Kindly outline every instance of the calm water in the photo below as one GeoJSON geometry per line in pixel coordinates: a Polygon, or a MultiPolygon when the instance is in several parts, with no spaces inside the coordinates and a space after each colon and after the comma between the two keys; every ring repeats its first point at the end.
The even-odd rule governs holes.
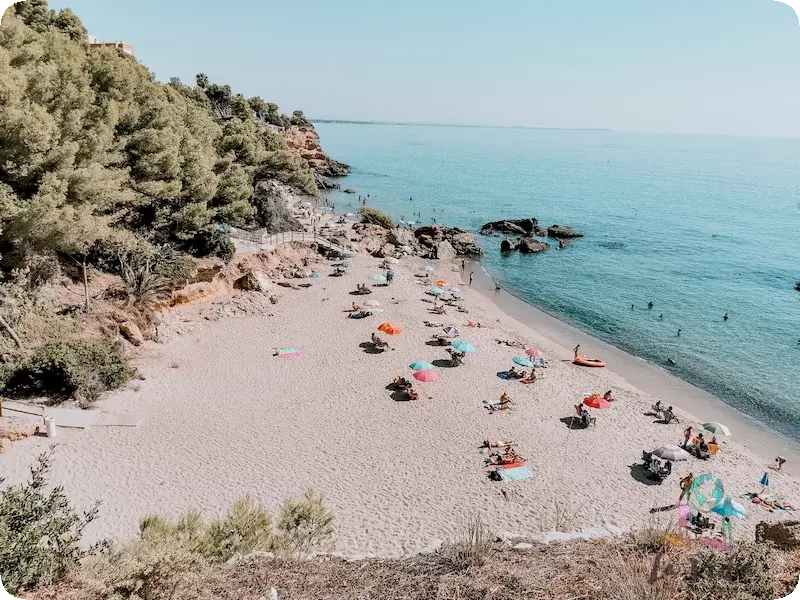
{"type": "MultiPolygon", "coordinates": [[[[499,255],[499,238],[483,238],[486,265],[518,296],[634,354],[665,366],[669,356],[679,364],[669,370],[785,433],[800,438],[800,294],[793,289],[800,276],[800,142],[784,140],[531,130],[387,125],[318,124],[326,152],[354,166],[352,175],[341,183],[371,197],[371,204],[397,218],[421,211],[423,223],[442,222],[475,231],[486,221],[534,216],[543,224],[572,225],[587,236],[565,250],[554,249],[541,255],[499,255]]],[[[333,194],[338,212],[349,204],[356,210],[357,198],[340,192],[333,194]]]]}

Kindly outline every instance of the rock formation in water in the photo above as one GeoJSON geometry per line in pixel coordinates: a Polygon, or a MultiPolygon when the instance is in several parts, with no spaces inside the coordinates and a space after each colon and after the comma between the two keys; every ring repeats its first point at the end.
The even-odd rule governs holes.
{"type": "Polygon", "coordinates": [[[350,231],[340,239],[334,240],[341,245],[365,252],[377,257],[400,256],[416,256],[432,259],[449,260],[459,257],[480,256],[483,252],[473,235],[457,228],[449,228],[442,225],[433,225],[421,227],[415,230],[400,228],[388,229],[379,225],[360,223],[355,223],[350,231]]]}
{"type": "Polygon", "coordinates": [[[576,238],[583,237],[583,234],[576,231],[571,228],[557,225],[553,225],[547,228],[547,236],[550,237],[563,239],[566,238],[576,238]]]}
{"type": "Polygon", "coordinates": [[[535,239],[531,237],[524,237],[519,244],[519,249],[520,253],[538,253],[551,248],[550,244],[535,239]]]}
{"type": "Polygon", "coordinates": [[[569,227],[554,225],[547,228],[540,227],[537,218],[529,218],[525,219],[517,219],[496,221],[484,224],[480,230],[480,235],[491,235],[500,234],[525,237],[537,236],[541,237],[564,238],[573,238],[584,237],[582,234],[569,227]]]}

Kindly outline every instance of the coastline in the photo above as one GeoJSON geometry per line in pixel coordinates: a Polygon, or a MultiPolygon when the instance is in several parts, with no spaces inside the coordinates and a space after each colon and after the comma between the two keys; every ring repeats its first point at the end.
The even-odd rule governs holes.
{"type": "Polygon", "coordinates": [[[780,454],[792,463],[800,464],[800,443],[726,403],[721,399],[653,363],[619,348],[551,314],[505,289],[495,290],[493,281],[480,261],[468,261],[462,276],[462,284],[467,284],[463,276],[471,270],[475,273],[472,289],[478,291],[508,317],[534,330],[554,344],[564,347],[565,353],[569,354],[575,345],[580,344],[587,355],[600,356],[610,365],[605,369],[642,391],[662,399],[665,404],[674,406],[691,420],[702,422],[714,421],[724,423],[734,432],[735,442],[754,452],[766,461],[771,461],[780,454]]]}

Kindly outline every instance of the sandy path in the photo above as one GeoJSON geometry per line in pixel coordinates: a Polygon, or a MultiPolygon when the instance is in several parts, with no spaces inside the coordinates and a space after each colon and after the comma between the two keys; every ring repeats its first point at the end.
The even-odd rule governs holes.
{"type": "MultiPolygon", "coordinates": [[[[378,289],[368,298],[381,302],[386,313],[362,320],[349,320],[343,311],[356,298],[347,294],[377,268],[378,260],[358,255],[347,277],[320,279],[308,290],[283,290],[273,315],[207,322],[199,314],[203,306],[178,308],[166,320],[188,331],[166,345],[153,346],[139,368],[147,376],[137,391],[127,390],[105,401],[101,408],[117,413],[136,411],[143,416],[139,428],[95,428],[82,431],[61,430],[54,478],[80,506],[102,500],[101,517],[91,528],[91,537],[111,536],[124,539],[135,535],[140,515],[156,511],[173,517],[192,507],[211,515],[221,514],[237,498],[248,495],[275,511],[284,498],[301,495],[308,487],[322,493],[337,515],[337,550],[349,556],[395,556],[419,550],[428,538],[453,538],[471,511],[480,513],[494,530],[531,534],[552,528],[556,501],[578,512],[574,528],[607,523],[626,528],[650,519],[650,509],[676,502],[679,478],[691,468],[696,474],[713,469],[732,496],[757,489],[766,461],[725,440],[721,454],[711,461],[677,464],[672,476],[662,486],[646,485],[632,476],[629,466],[640,461],[641,450],[681,441],[683,425],[657,425],[644,413],[656,399],[633,388],[608,370],[580,369],[565,361],[570,352],[503,315],[489,300],[473,290],[464,291],[470,315],[431,316],[413,274],[421,263],[404,260],[391,287],[378,289]],[[396,375],[410,376],[409,362],[448,358],[444,349],[425,345],[433,330],[421,325],[424,319],[465,324],[466,317],[493,325],[493,329],[460,329],[478,349],[461,368],[439,368],[439,382],[416,385],[424,397],[418,402],[394,402],[385,387],[396,375]],[[535,477],[530,481],[498,484],[488,481],[478,447],[485,438],[516,440],[535,477]],[[495,377],[519,352],[493,342],[496,337],[524,340],[543,349],[551,363],[537,383],[527,386],[495,377]],[[612,388],[619,400],[609,410],[597,411],[598,427],[571,432],[562,421],[586,394],[612,388]],[[383,320],[390,320],[407,332],[390,340],[395,350],[372,356],[359,347],[383,320]],[[489,415],[482,406],[483,399],[496,399],[506,389],[517,404],[512,412],[489,415]],[[274,347],[295,346],[303,357],[285,361],[272,357],[274,347]]],[[[0,457],[0,472],[13,483],[24,478],[35,456],[49,445],[44,438],[15,443],[11,452],[0,457]]],[[[800,506],[800,482],[789,473],[773,474],[773,490],[800,506]]],[[[751,517],[734,531],[749,532],[767,513],[752,506],[751,517]]],[[[459,276],[438,263],[439,275],[459,276]]]]}

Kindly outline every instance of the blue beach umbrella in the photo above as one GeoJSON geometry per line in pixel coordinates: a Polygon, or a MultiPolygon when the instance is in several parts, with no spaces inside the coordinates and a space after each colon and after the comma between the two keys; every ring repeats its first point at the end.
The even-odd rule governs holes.
{"type": "Polygon", "coordinates": [[[442,288],[438,287],[432,287],[427,290],[427,293],[430,295],[439,296],[444,294],[445,292],[442,288]]]}
{"type": "Polygon", "coordinates": [[[452,344],[453,348],[459,352],[466,353],[473,353],[476,351],[474,347],[470,342],[464,341],[457,341],[452,344]]]}
{"type": "Polygon", "coordinates": [[[309,276],[307,277],[315,279],[323,277],[322,276],[321,274],[314,272],[308,275],[309,276]]]}
{"type": "Polygon", "coordinates": [[[416,371],[423,371],[430,370],[434,369],[434,365],[424,361],[415,361],[409,365],[409,368],[416,371]]]}
{"type": "Polygon", "coordinates": [[[728,497],[721,503],[715,506],[710,510],[723,517],[741,518],[746,516],[746,510],[740,503],[728,497]]]}
{"type": "Polygon", "coordinates": [[[513,362],[521,366],[531,368],[533,367],[533,363],[528,359],[523,357],[514,357],[513,362]]]}
{"type": "Polygon", "coordinates": [[[768,473],[765,472],[763,476],[760,481],[760,484],[765,487],[769,487],[769,478],[768,473]]]}

